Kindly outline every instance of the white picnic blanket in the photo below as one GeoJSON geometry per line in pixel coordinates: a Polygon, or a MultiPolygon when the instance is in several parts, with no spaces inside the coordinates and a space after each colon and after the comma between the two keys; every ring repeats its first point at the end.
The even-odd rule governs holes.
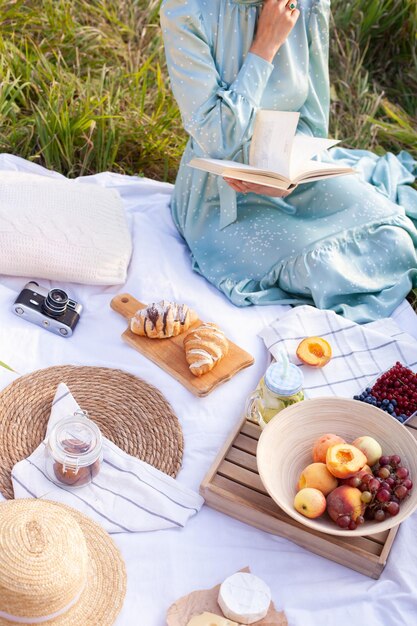
{"type": "MultiPolygon", "coordinates": [[[[200,276],[191,271],[188,251],[172,222],[168,207],[172,186],[142,178],[103,173],[86,179],[91,183],[118,188],[122,196],[134,238],[134,250],[126,284],[121,291],[128,292],[147,302],[163,297],[185,302],[196,309],[202,319],[219,323],[230,339],[255,356],[254,364],[204,398],[194,397],[174,379],[122,341],[120,337],[127,323],[109,307],[110,299],[120,290],[113,288],[61,285],[86,308],[74,335],[66,340],[25,322],[9,311],[25,280],[0,276],[0,358],[22,374],[51,365],[70,364],[95,365],[121,368],[137,375],[159,388],[170,402],[181,423],[185,441],[183,466],[177,478],[178,483],[196,490],[231,430],[241,418],[246,396],[255,388],[270,359],[259,332],[290,308],[277,306],[236,308],[200,276]]],[[[247,565],[269,584],[276,607],[285,610],[290,626],[331,626],[416,624],[417,609],[417,513],[402,524],[386,567],[380,579],[376,581],[301,548],[290,541],[264,532],[204,506],[183,528],[114,536],[127,564],[128,583],[126,600],[115,626],[165,626],[166,610],[176,599],[194,590],[211,587],[247,565]]],[[[417,338],[417,318],[405,301],[393,315],[401,329],[417,338]]],[[[7,155],[0,158],[0,169],[15,169],[50,175],[47,171],[29,162],[7,155]]],[[[6,382],[7,372],[3,370],[2,379],[6,382]]],[[[38,280],[48,288],[51,283],[38,280]]]]}
{"type": "MultiPolygon", "coordinates": [[[[183,528],[189,519],[199,511],[203,503],[203,498],[198,494],[156,468],[124,452],[103,436],[103,462],[100,470],[89,485],[74,489],[52,481],[47,473],[45,459],[45,442],[41,443],[28,458],[17,463],[12,470],[12,481],[15,498],[37,497],[68,504],[89,516],[104,527],[110,534],[152,531],[170,528],[183,528]]],[[[60,383],[52,403],[52,408],[46,431],[46,436],[60,420],[74,414],[80,408],[65,383],[60,383]]]]}

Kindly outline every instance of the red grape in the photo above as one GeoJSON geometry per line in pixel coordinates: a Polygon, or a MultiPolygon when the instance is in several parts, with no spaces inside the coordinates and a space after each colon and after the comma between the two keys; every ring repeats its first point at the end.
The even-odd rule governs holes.
{"type": "Polygon", "coordinates": [[[358,476],[353,476],[347,480],[347,484],[350,486],[358,488],[360,487],[362,481],[360,477],[358,476]]]}
{"type": "MultiPolygon", "coordinates": [[[[378,477],[385,479],[390,477],[390,472],[388,468],[386,467],[381,467],[377,472],[378,477]]],[[[396,471],[398,472],[398,470],[396,471]]],[[[396,474],[398,475],[398,473],[396,474]]]]}
{"type": "Polygon", "coordinates": [[[403,479],[407,478],[409,473],[408,469],[405,467],[398,467],[395,473],[398,478],[403,479]]]}
{"type": "Polygon", "coordinates": [[[386,489],[379,489],[376,494],[376,499],[380,502],[386,502],[390,501],[391,494],[389,493],[391,492],[386,489]]]}
{"type": "Polygon", "coordinates": [[[368,486],[370,491],[373,492],[377,491],[380,487],[380,480],[379,482],[376,478],[372,478],[374,479],[371,479],[368,486]]]}
{"type": "Polygon", "coordinates": [[[400,507],[399,503],[392,501],[387,505],[386,509],[388,513],[392,516],[393,516],[397,515],[400,509],[400,507]]]}
{"type": "Polygon", "coordinates": [[[336,523],[340,528],[348,528],[350,524],[351,520],[350,516],[346,515],[342,515],[337,518],[336,523]]]}
{"type": "Polygon", "coordinates": [[[400,485],[395,488],[394,492],[398,499],[400,500],[404,499],[408,492],[407,488],[403,485],[400,485]]]}

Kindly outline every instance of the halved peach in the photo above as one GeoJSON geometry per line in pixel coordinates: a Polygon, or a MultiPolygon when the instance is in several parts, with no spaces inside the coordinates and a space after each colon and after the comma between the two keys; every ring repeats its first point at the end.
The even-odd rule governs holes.
{"type": "Polygon", "coordinates": [[[335,445],[341,443],[346,443],[344,439],[332,433],[328,433],[323,435],[318,439],[315,442],[313,446],[312,456],[314,462],[320,462],[325,463],[327,451],[330,446],[335,445]]]}
{"type": "Polygon", "coordinates": [[[352,445],[345,443],[341,444],[337,444],[328,448],[326,456],[326,464],[328,471],[337,478],[341,478],[342,479],[352,477],[367,464],[367,459],[364,453],[360,450],[352,445]]]}
{"type": "Polygon", "coordinates": [[[312,336],[313,337],[308,337],[301,341],[297,348],[296,353],[297,357],[304,363],[314,367],[322,367],[330,361],[332,354],[331,346],[327,341],[320,337],[312,336]]]}

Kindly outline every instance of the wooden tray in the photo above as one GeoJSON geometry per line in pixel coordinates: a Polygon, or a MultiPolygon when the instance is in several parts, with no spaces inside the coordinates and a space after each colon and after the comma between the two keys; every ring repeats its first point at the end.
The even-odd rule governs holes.
{"type": "MultiPolygon", "coordinates": [[[[244,419],[234,430],[201,484],[200,491],[207,504],[215,509],[267,532],[284,537],[315,553],[373,578],[378,579],[384,568],[399,526],[394,527],[388,531],[365,537],[338,537],[312,530],[299,523],[283,512],[267,493],[257,472],[256,453],[257,444],[261,431],[259,426],[244,419]]],[[[417,417],[406,425],[417,439],[417,417]]]]}
{"type": "MultiPolygon", "coordinates": [[[[254,358],[248,353],[229,340],[229,352],[212,370],[200,377],[196,377],[190,371],[184,355],[183,340],[186,333],[166,339],[152,339],[134,334],[128,328],[122,335],[123,339],[130,345],[170,374],[194,394],[201,397],[208,395],[215,388],[228,380],[241,370],[253,364],[254,358]]],[[[124,317],[130,319],[136,311],[147,306],[138,301],[129,294],[119,294],[112,299],[110,305],[113,309],[124,317]]],[[[203,322],[198,320],[188,329],[191,330],[203,322]]]]}

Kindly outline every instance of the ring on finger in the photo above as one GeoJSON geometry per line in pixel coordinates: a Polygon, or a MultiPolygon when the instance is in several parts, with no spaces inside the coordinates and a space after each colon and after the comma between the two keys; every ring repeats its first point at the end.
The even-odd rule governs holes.
{"type": "Polygon", "coordinates": [[[295,10],[297,6],[297,4],[296,0],[293,0],[287,4],[288,9],[291,11],[295,10]]]}

